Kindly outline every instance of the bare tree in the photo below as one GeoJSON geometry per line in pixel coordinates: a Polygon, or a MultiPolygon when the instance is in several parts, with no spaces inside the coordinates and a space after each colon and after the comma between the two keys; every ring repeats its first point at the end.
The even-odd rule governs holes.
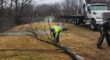
{"type": "Polygon", "coordinates": [[[30,4],[32,0],[13,0],[13,1],[15,5],[15,15],[14,19],[16,24],[21,24],[21,18],[23,14],[22,15],[23,9],[25,9],[26,6],[30,4]]]}
{"type": "Polygon", "coordinates": [[[4,16],[5,8],[5,7],[7,3],[5,2],[8,0],[0,0],[0,17],[3,17],[4,16]]]}

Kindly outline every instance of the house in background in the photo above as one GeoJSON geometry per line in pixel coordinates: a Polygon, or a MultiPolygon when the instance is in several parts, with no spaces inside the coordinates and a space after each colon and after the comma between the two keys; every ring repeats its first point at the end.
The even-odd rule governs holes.
{"type": "Polygon", "coordinates": [[[46,16],[44,19],[47,23],[48,21],[51,22],[55,21],[55,17],[53,16],[46,16]]]}

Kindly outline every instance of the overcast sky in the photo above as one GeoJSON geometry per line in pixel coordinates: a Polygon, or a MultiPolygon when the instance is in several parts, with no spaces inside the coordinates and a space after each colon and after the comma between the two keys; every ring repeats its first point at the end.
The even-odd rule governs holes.
{"type": "Polygon", "coordinates": [[[40,4],[49,4],[60,3],[64,1],[65,0],[34,0],[35,2],[33,3],[40,4]]]}

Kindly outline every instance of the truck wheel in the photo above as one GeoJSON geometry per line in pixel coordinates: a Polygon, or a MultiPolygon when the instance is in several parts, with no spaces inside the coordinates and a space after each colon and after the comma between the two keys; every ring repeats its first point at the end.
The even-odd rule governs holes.
{"type": "Polygon", "coordinates": [[[77,20],[74,20],[74,24],[76,25],[80,25],[80,23],[79,19],[75,19],[77,20]]]}
{"type": "Polygon", "coordinates": [[[90,26],[93,31],[96,31],[97,29],[97,25],[95,20],[92,20],[90,26]]]}

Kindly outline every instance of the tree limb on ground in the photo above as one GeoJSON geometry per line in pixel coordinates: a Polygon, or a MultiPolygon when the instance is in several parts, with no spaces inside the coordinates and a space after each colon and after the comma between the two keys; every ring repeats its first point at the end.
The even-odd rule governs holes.
{"type": "Polygon", "coordinates": [[[84,58],[78,55],[77,54],[66,47],[62,45],[59,43],[51,42],[41,39],[37,37],[38,35],[36,33],[32,32],[34,34],[31,36],[42,42],[50,44],[58,48],[59,48],[69,55],[72,59],[73,60],[86,60],[84,58]]]}

